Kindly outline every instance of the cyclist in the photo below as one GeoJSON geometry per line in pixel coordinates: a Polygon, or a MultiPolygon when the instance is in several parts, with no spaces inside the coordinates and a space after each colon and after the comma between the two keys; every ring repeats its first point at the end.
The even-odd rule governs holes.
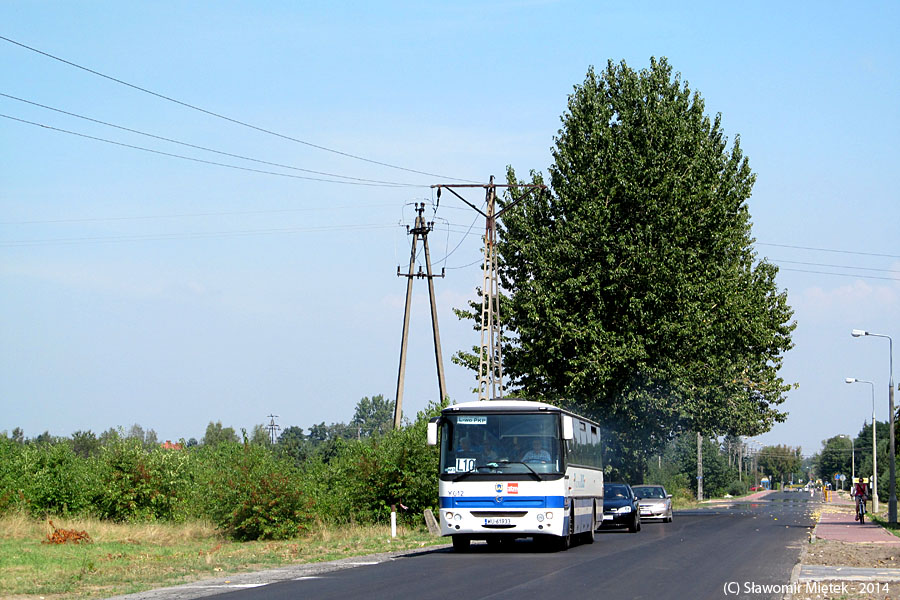
{"type": "Polygon", "coordinates": [[[865,504],[867,500],[867,485],[861,481],[858,481],[854,486],[850,495],[855,496],[856,514],[855,520],[860,521],[864,521],[865,508],[865,504]]]}

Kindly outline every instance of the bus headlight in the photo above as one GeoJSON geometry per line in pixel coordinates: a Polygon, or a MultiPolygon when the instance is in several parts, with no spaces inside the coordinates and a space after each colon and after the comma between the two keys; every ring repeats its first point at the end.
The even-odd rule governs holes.
{"type": "Polygon", "coordinates": [[[445,513],[445,518],[447,521],[451,521],[453,518],[453,513],[448,511],[448,512],[445,513]]]}
{"type": "Polygon", "coordinates": [[[548,512],[550,511],[546,512],[546,517],[548,520],[553,518],[553,512],[548,512]]]}
{"type": "Polygon", "coordinates": [[[461,514],[457,513],[453,516],[454,520],[458,522],[459,521],[461,520],[461,514]]]}
{"type": "Polygon", "coordinates": [[[544,515],[540,513],[538,513],[536,518],[538,522],[543,522],[544,520],[544,515]]]}

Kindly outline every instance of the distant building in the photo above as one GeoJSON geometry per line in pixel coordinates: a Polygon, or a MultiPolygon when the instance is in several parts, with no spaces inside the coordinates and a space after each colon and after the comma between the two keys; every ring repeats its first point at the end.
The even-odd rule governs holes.
{"type": "Polygon", "coordinates": [[[164,449],[177,450],[182,450],[184,446],[180,443],[173,443],[169,440],[167,440],[160,446],[164,449]]]}

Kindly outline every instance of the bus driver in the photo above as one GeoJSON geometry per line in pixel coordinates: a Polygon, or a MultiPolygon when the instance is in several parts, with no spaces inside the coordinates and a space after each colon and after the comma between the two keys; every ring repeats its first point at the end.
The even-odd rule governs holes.
{"type": "Polygon", "coordinates": [[[532,449],[525,453],[522,459],[522,462],[536,462],[549,463],[551,459],[550,453],[546,450],[542,448],[541,441],[539,438],[534,438],[532,442],[532,449]]]}

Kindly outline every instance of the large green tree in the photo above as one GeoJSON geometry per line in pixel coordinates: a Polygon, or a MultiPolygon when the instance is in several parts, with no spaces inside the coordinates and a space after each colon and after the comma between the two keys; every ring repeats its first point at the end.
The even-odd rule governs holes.
{"type": "Polygon", "coordinates": [[[818,457],[818,473],[824,483],[831,483],[835,485],[834,476],[838,474],[845,475],[848,481],[851,475],[851,453],[852,445],[850,439],[844,435],[837,435],[823,441],[823,448],[818,457]]]}
{"type": "MultiPolygon", "coordinates": [[[[736,138],[729,148],[719,115],[707,117],[703,99],[675,74],[666,60],[651,60],[650,68],[639,71],[611,62],[601,74],[589,69],[585,81],[571,93],[554,146],[549,189],[529,195],[513,186],[503,204],[519,201],[508,210],[499,230],[500,276],[506,294],[500,314],[510,338],[504,349],[504,367],[513,391],[525,396],[572,404],[607,424],[625,470],[639,474],[644,459],[680,430],[699,431],[705,435],[758,435],[786,417],[778,408],[788,387],[778,374],[784,352],[791,348],[792,310],[775,283],[777,268],[754,254],[748,201],[755,178],[736,138]]],[[[507,181],[514,186],[521,183],[510,168],[507,181]]],[[[544,183],[540,173],[532,173],[531,183],[544,183]]]]}
{"type": "Polygon", "coordinates": [[[223,427],[221,420],[214,423],[210,421],[206,429],[206,431],[201,441],[202,444],[208,446],[215,446],[222,443],[236,443],[240,441],[233,427],[223,427]]]}
{"type": "Polygon", "coordinates": [[[796,474],[798,479],[806,476],[802,469],[802,456],[800,447],[795,448],[784,445],[764,446],[758,454],[758,465],[761,471],[772,477],[773,481],[791,481],[791,474],[796,474]]]}
{"type": "Polygon", "coordinates": [[[359,436],[368,437],[375,435],[381,435],[392,429],[393,425],[394,402],[386,398],[381,394],[370,397],[363,397],[357,404],[353,418],[349,424],[351,428],[356,430],[359,436]]]}

